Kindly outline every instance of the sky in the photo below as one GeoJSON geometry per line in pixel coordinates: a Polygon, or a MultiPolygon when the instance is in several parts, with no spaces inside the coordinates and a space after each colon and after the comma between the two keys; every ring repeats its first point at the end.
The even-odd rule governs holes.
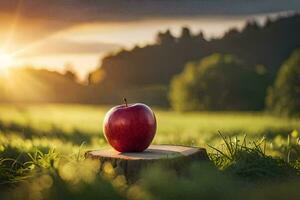
{"type": "Polygon", "coordinates": [[[187,26],[195,33],[203,31],[206,38],[219,37],[227,30],[232,27],[242,28],[248,19],[258,19],[262,24],[266,16],[285,15],[289,13],[300,11],[300,0],[294,0],[97,0],[0,0],[0,51],[13,56],[11,65],[17,66],[32,65],[36,67],[62,71],[68,66],[72,66],[82,77],[95,68],[100,66],[102,57],[111,52],[115,52],[122,48],[130,49],[137,44],[141,46],[153,42],[158,31],[164,31],[169,28],[175,35],[179,35],[182,26],[187,26]]]}

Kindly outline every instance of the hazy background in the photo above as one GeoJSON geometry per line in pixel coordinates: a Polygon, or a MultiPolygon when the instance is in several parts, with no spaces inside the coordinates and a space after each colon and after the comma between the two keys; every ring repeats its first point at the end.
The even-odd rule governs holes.
{"type": "Polygon", "coordinates": [[[143,102],[148,104],[182,111],[211,110],[267,110],[271,107],[278,110],[288,107],[285,102],[290,102],[291,110],[298,110],[297,100],[278,100],[279,97],[298,96],[298,84],[288,80],[298,80],[292,69],[298,67],[298,55],[297,50],[300,46],[300,2],[292,0],[284,1],[276,0],[254,1],[238,0],[163,1],[145,0],[140,1],[126,0],[101,1],[89,0],[69,0],[55,1],[14,0],[0,2],[0,102],[23,103],[69,103],[92,104],[119,104],[125,95],[132,102],[143,102]],[[283,95],[282,89],[293,92],[287,86],[295,87],[295,95],[283,95]],[[290,74],[284,72],[287,64],[291,65],[290,74]]]}
{"type": "Polygon", "coordinates": [[[253,200],[299,199],[300,173],[300,0],[0,0],[0,199],[52,200],[57,199],[126,199],[130,200],[161,199],[236,199],[253,200]],[[122,104],[125,96],[130,103],[144,103],[151,107],[157,118],[157,132],[152,143],[188,146],[206,148],[211,161],[210,165],[182,163],[168,163],[168,168],[149,167],[141,176],[141,180],[131,184],[124,175],[130,170],[131,164],[122,170],[118,163],[92,161],[85,158],[85,152],[110,147],[102,131],[104,116],[113,106],[122,104]],[[177,164],[184,167],[182,173],[177,173],[177,164]]]}
{"type": "Polygon", "coordinates": [[[73,65],[75,71],[79,73],[81,80],[90,71],[100,65],[102,57],[109,52],[119,50],[120,47],[131,48],[137,44],[142,45],[154,42],[156,32],[169,29],[178,37],[182,26],[187,26],[195,33],[202,30],[206,38],[219,37],[223,35],[225,31],[232,27],[242,28],[247,19],[255,19],[262,23],[266,16],[284,15],[300,10],[300,2],[296,0],[267,0],[263,1],[255,0],[250,1],[242,0],[215,0],[211,1],[203,0],[197,1],[193,0],[181,1],[170,0],[166,1],[159,1],[143,0],[139,1],[127,0],[106,0],[102,1],[84,0],[48,0],[41,1],[27,0],[2,0],[0,4],[0,47],[6,51],[14,54],[13,65],[21,66],[26,64],[49,69],[62,71],[67,63],[73,65]]]}

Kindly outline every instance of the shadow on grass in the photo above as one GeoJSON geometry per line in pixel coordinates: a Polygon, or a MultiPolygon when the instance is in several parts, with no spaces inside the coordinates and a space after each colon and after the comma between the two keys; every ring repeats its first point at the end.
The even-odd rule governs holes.
{"type": "MultiPolygon", "coordinates": [[[[221,133],[225,136],[234,137],[247,135],[247,138],[252,139],[265,137],[267,140],[271,140],[275,138],[277,136],[287,137],[294,129],[292,128],[278,128],[266,127],[268,128],[264,128],[264,129],[257,132],[246,132],[246,131],[241,129],[237,130],[233,130],[229,132],[225,132],[221,131],[221,133]]],[[[209,137],[209,141],[212,141],[216,139],[219,139],[219,135],[217,134],[212,134],[210,138],[209,137]]]]}
{"type": "Polygon", "coordinates": [[[266,137],[268,139],[273,139],[277,136],[287,137],[294,129],[293,128],[289,128],[288,130],[288,128],[284,129],[284,128],[279,129],[275,129],[269,128],[270,129],[265,129],[262,133],[261,135],[266,137]]]}
{"type": "MultiPolygon", "coordinates": [[[[27,125],[23,125],[12,122],[13,123],[5,123],[1,121],[0,122],[0,131],[7,132],[13,132],[17,133],[25,138],[30,139],[37,137],[55,138],[59,139],[72,142],[73,144],[77,144],[79,145],[83,143],[83,142],[90,143],[93,137],[93,135],[89,133],[76,129],[70,132],[66,132],[59,128],[55,126],[52,126],[52,129],[49,131],[38,130],[33,128],[33,127],[27,125]]],[[[100,137],[103,134],[99,134],[100,137]]]]}

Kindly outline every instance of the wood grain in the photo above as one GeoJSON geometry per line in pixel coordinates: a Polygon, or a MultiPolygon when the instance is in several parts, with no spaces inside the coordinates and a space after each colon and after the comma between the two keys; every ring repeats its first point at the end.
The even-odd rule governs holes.
{"type": "Polygon", "coordinates": [[[165,145],[151,145],[148,149],[143,152],[135,153],[136,152],[128,153],[121,153],[116,151],[111,148],[104,149],[91,151],[86,152],[85,157],[89,159],[97,159],[102,164],[108,162],[120,173],[124,174],[128,181],[132,181],[136,180],[141,170],[142,170],[154,164],[160,164],[165,165],[172,168],[177,171],[181,170],[185,167],[187,163],[194,161],[209,161],[206,149],[202,148],[189,147],[185,146],[165,145]]]}

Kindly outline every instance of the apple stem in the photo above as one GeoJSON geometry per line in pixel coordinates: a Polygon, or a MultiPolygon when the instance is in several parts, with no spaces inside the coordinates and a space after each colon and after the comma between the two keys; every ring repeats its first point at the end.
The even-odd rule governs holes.
{"type": "Polygon", "coordinates": [[[127,100],[126,98],[123,98],[124,104],[125,102],[126,107],[128,107],[127,100]]]}

